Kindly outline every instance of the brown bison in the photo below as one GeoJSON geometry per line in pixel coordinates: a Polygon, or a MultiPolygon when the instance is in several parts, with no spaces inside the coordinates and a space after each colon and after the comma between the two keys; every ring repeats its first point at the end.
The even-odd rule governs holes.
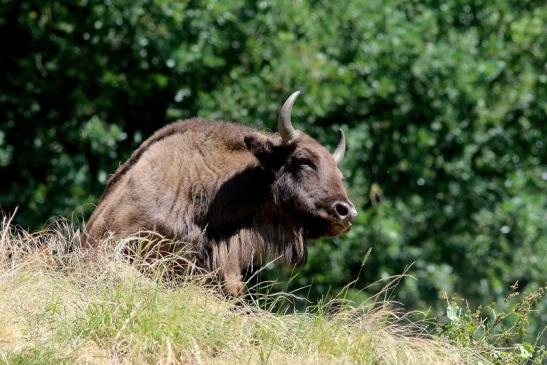
{"type": "Polygon", "coordinates": [[[293,129],[291,121],[291,109],[300,92],[295,92],[287,99],[280,111],[277,134],[271,134],[238,124],[192,119],[173,123],[160,129],[142,144],[109,180],[102,198],[86,225],[87,244],[95,246],[108,231],[119,238],[143,231],[154,231],[177,242],[198,242],[193,262],[202,270],[220,273],[225,290],[232,295],[239,295],[245,289],[240,274],[257,258],[280,258],[289,265],[297,265],[306,261],[306,240],[327,236],[335,236],[348,230],[357,213],[344,188],[342,172],[336,167],[345,154],[345,138],[341,129],[340,143],[333,154],[315,140],[303,132],[293,129]]]}

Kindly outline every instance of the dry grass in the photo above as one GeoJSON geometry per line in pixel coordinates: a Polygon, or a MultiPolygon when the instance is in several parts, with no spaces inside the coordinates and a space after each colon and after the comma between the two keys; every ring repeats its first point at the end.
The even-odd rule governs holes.
{"type": "MultiPolygon", "coordinates": [[[[13,364],[103,363],[108,364],[200,364],[265,363],[334,364],[338,363],[389,364],[457,364],[482,362],[472,350],[454,347],[442,339],[427,335],[422,327],[407,321],[386,302],[381,301],[358,307],[337,304],[335,312],[328,303],[309,313],[279,314],[262,309],[251,300],[244,302],[225,298],[198,277],[188,278],[174,287],[147,275],[116,253],[119,242],[105,242],[103,250],[90,254],[79,249],[78,232],[70,224],[60,223],[45,231],[33,234],[15,229],[5,217],[0,230],[0,363],[13,364]]],[[[158,273],[162,264],[154,267],[154,273],[158,273]]]]}

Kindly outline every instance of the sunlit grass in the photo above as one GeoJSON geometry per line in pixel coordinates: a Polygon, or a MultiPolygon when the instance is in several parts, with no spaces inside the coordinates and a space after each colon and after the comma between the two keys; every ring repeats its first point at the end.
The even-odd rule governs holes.
{"type": "Polygon", "coordinates": [[[224,297],[202,277],[193,277],[173,285],[150,274],[163,272],[156,265],[152,271],[131,265],[113,249],[119,242],[105,242],[104,249],[91,253],[79,249],[78,232],[68,224],[57,224],[54,228],[34,234],[16,230],[5,217],[0,232],[0,363],[17,364],[99,363],[118,364],[148,364],[273,363],[324,364],[347,363],[376,364],[448,364],[477,363],[480,359],[476,351],[455,347],[442,339],[427,335],[422,327],[407,320],[386,301],[379,301],[356,307],[343,303],[326,303],[304,313],[282,314],[266,310],[256,303],[271,302],[270,298],[229,299],[224,297]]]}

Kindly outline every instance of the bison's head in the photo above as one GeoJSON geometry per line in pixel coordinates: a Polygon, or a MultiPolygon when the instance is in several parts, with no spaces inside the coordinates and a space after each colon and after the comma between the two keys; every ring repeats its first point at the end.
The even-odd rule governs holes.
{"type": "Polygon", "coordinates": [[[343,184],[343,175],[337,166],[344,157],[345,149],[345,140],[344,133],[340,129],[340,142],[334,153],[330,153],[327,149],[314,139],[306,134],[293,128],[291,121],[291,109],[299,93],[298,91],[290,96],[281,108],[278,123],[278,130],[279,136],[263,140],[252,135],[246,138],[246,144],[255,153],[263,168],[272,172],[273,180],[271,187],[273,202],[278,211],[294,224],[303,228],[307,238],[317,238],[323,236],[335,236],[348,230],[357,213],[355,207],[349,199],[343,184]]]}

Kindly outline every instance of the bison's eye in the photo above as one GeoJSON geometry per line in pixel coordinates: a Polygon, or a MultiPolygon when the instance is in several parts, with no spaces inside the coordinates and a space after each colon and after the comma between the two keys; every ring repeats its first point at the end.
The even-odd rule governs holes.
{"type": "Polygon", "coordinates": [[[316,170],[316,167],[314,163],[310,160],[306,158],[300,158],[295,161],[295,165],[300,169],[305,170],[316,170]]]}

